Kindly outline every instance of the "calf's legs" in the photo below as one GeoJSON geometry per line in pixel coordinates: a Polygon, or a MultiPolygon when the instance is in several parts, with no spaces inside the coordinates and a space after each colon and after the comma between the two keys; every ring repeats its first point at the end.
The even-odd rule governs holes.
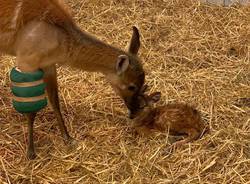
{"type": "Polygon", "coordinates": [[[188,132],[188,136],[184,139],[176,142],[171,145],[176,148],[177,147],[181,146],[182,145],[198,139],[200,136],[200,132],[195,129],[189,129],[185,132],[188,132]]]}

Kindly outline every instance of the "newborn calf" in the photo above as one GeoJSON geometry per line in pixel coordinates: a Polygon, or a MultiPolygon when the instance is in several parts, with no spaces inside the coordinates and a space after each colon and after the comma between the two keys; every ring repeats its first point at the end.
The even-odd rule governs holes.
{"type": "Polygon", "coordinates": [[[204,124],[198,111],[189,105],[180,103],[170,104],[153,108],[153,103],[159,101],[161,94],[160,92],[156,92],[148,96],[144,95],[141,101],[143,102],[142,109],[139,113],[136,119],[135,118],[134,126],[138,134],[146,135],[150,135],[152,133],[156,131],[165,132],[169,132],[170,135],[176,136],[183,135],[188,135],[185,139],[178,141],[174,143],[175,146],[179,146],[181,145],[197,139],[201,137],[202,135],[207,129],[204,124]]]}

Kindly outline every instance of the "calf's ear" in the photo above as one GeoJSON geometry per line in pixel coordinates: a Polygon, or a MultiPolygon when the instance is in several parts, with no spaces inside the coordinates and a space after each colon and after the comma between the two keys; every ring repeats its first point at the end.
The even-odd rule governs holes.
{"type": "Polygon", "coordinates": [[[155,92],[149,95],[149,97],[150,101],[153,103],[155,103],[159,101],[161,97],[161,92],[155,92]]]}

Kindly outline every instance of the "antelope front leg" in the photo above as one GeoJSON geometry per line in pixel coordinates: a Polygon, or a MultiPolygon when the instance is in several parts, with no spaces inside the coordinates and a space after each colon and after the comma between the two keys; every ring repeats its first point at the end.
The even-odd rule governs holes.
{"type": "Polygon", "coordinates": [[[33,128],[34,122],[36,115],[36,113],[31,113],[24,115],[27,117],[28,123],[28,144],[27,155],[28,159],[32,160],[33,159],[36,157],[34,146],[33,137],[33,128]]]}
{"type": "Polygon", "coordinates": [[[57,79],[56,68],[55,66],[51,66],[42,70],[45,72],[44,79],[47,85],[47,89],[48,97],[54,111],[59,127],[61,133],[65,143],[68,144],[73,144],[75,141],[69,134],[65,125],[60,109],[58,93],[58,88],[57,79]]]}

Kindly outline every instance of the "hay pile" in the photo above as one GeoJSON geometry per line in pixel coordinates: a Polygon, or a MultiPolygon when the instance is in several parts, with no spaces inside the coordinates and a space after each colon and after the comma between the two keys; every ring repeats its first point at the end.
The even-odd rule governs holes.
{"type": "Polygon", "coordinates": [[[70,150],[64,145],[58,129],[54,115],[50,108],[40,112],[36,120],[35,129],[35,142],[38,158],[33,161],[26,161],[26,140],[27,132],[25,119],[12,109],[10,99],[8,73],[15,59],[2,55],[0,63],[0,104],[1,108],[0,117],[0,183],[53,183],[57,184],[72,183],[158,183],[250,183],[250,132],[249,107],[236,104],[239,98],[250,96],[250,7],[237,6],[226,8],[201,4],[196,1],[175,0],[171,1],[155,0],[118,0],[114,1],[100,0],[70,0],[77,21],[82,28],[111,44],[124,48],[127,44],[131,34],[131,25],[137,25],[141,31],[142,43],[140,54],[147,74],[146,79],[152,91],[159,90],[163,93],[162,103],[177,101],[187,102],[196,106],[202,113],[204,119],[210,126],[213,131],[200,140],[186,145],[169,155],[166,149],[170,143],[164,135],[153,138],[137,137],[131,127],[131,123],[126,117],[126,110],[121,101],[113,92],[101,74],[74,71],[68,68],[59,68],[60,95],[63,114],[68,128],[72,136],[82,141],[77,149],[70,150]]]}

